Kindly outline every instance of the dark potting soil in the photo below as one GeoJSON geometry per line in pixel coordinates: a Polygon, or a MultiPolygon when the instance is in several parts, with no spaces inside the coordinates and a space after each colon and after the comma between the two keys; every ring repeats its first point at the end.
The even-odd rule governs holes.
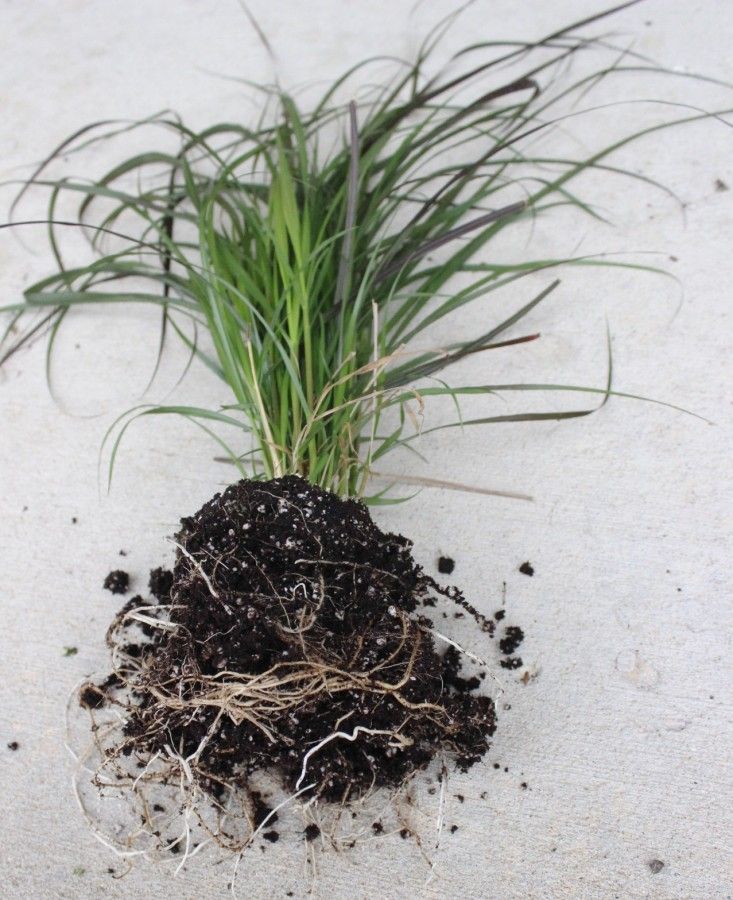
{"type": "Polygon", "coordinates": [[[521,657],[514,657],[511,656],[503,658],[500,662],[501,667],[509,670],[513,670],[521,668],[523,664],[523,661],[521,657]]]}
{"type": "Polygon", "coordinates": [[[142,762],[175,746],[180,756],[195,760],[192,773],[200,787],[220,802],[229,790],[247,790],[255,808],[255,825],[270,812],[248,783],[257,770],[275,774],[288,793],[313,784],[307,796],[342,802],[380,786],[394,787],[446,750],[464,771],[484,756],[496,726],[494,701],[476,692],[482,681],[461,675],[462,656],[452,647],[440,654],[425,607],[441,595],[471,615],[483,633],[493,634],[494,623],[477,612],[456,588],[442,588],[415,563],[408,538],[379,530],[363,503],[341,499],[293,475],[267,482],[241,481],[207,502],[195,516],[182,519],[174,571],[154,570],[149,587],[160,604],[135,597],[123,607],[107,637],[118,650],[119,668],[100,687],[87,683],[80,692],[80,704],[93,710],[106,701],[124,704],[126,725],[114,753],[142,762]],[[147,605],[144,622],[126,617],[129,611],[147,605]]]}
{"type": "Polygon", "coordinates": [[[499,646],[502,653],[506,655],[512,654],[520,646],[524,639],[524,632],[519,626],[507,626],[504,633],[504,637],[499,642],[499,646]]]}
{"type": "Polygon", "coordinates": [[[126,593],[129,587],[129,577],[128,573],[122,570],[112,570],[106,577],[103,584],[104,588],[114,594],[122,594],[126,593]]]}
{"type": "Polygon", "coordinates": [[[170,596],[173,583],[173,573],[165,568],[159,567],[151,570],[149,578],[149,589],[151,594],[160,601],[163,601],[170,596]]]}
{"type": "Polygon", "coordinates": [[[455,562],[452,558],[444,556],[440,556],[438,560],[438,569],[439,573],[444,574],[451,574],[455,567],[455,562]]]}
{"type": "Polygon", "coordinates": [[[519,572],[528,576],[532,577],[535,571],[534,568],[528,560],[519,566],[519,572]]]}

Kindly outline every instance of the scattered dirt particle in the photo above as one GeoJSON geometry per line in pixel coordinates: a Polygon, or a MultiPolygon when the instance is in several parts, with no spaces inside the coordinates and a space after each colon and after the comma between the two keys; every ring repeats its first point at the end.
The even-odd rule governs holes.
{"type": "Polygon", "coordinates": [[[20,745],[18,741],[13,740],[13,741],[7,743],[7,748],[12,751],[16,751],[18,750],[20,745]]]}
{"type": "Polygon", "coordinates": [[[714,185],[715,191],[720,192],[724,192],[729,190],[729,186],[724,180],[720,178],[715,178],[714,185]]]}
{"type": "Polygon", "coordinates": [[[259,792],[255,791],[250,791],[250,795],[254,810],[254,821],[255,827],[259,827],[265,820],[273,824],[278,821],[278,813],[272,813],[271,808],[264,800],[259,792]]]}
{"type": "Polygon", "coordinates": [[[534,568],[528,560],[519,566],[519,572],[525,575],[532,577],[535,571],[534,568]]]}
{"type": "Polygon", "coordinates": [[[649,868],[652,874],[657,874],[664,868],[665,864],[664,862],[658,859],[653,859],[648,862],[649,868]]]}
{"type": "Polygon", "coordinates": [[[523,641],[525,636],[523,630],[517,626],[508,626],[505,630],[504,637],[500,640],[499,644],[501,652],[506,655],[512,654],[520,646],[523,641]]]}
{"type": "Polygon", "coordinates": [[[274,830],[271,830],[264,832],[262,836],[266,840],[271,843],[275,843],[278,841],[280,836],[278,831],[274,830]]]}
{"type": "Polygon", "coordinates": [[[155,598],[162,602],[169,599],[171,590],[173,583],[173,572],[162,567],[151,570],[149,580],[149,589],[155,598]]]}
{"type": "Polygon", "coordinates": [[[506,611],[502,609],[498,610],[494,613],[494,620],[499,621],[503,620],[506,614],[506,611]]]}
{"type": "Polygon", "coordinates": [[[528,783],[526,782],[522,782],[520,786],[523,790],[527,790],[528,787],[528,783]]]}
{"type": "Polygon", "coordinates": [[[128,554],[126,550],[122,549],[119,550],[119,555],[123,557],[126,557],[128,554]]]}
{"type": "Polygon", "coordinates": [[[499,763],[498,762],[493,764],[493,768],[498,771],[501,767],[499,763]]]}
{"type": "Polygon", "coordinates": [[[460,794],[455,794],[454,796],[461,804],[464,803],[465,799],[464,795],[460,794]]]}
{"type": "Polygon", "coordinates": [[[88,682],[79,689],[79,701],[81,706],[88,709],[96,709],[101,707],[105,704],[106,698],[103,691],[97,686],[90,682],[88,682]]]}
{"type": "Polygon", "coordinates": [[[112,570],[106,577],[103,584],[104,588],[114,594],[125,594],[129,588],[129,574],[122,570],[112,570]]]}
{"type": "Polygon", "coordinates": [[[159,803],[155,803],[152,807],[154,811],[159,812],[165,812],[165,807],[159,803]]]}
{"type": "Polygon", "coordinates": [[[459,826],[455,824],[451,826],[450,829],[451,834],[453,834],[458,830],[459,826]]]}
{"type": "Polygon", "coordinates": [[[379,821],[374,821],[371,826],[373,831],[376,835],[382,834],[384,830],[383,824],[379,821]]]}
{"type": "Polygon", "coordinates": [[[317,839],[321,832],[319,826],[314,823],[310,823],[304,830],[303,834],[307,842],[312,842],[317,839]]]}
{"type": "Polygon", "coordinates": [[[65,646],[63,650],[63,656],[66,657],[75,656],[78,652],[78,648],[75,646],[65,646]]]}
{"type": "Polygon", "coordinates": [[[71,519],[72,524],[77,524],[78,522],[78,518],[75,516],[74,515],[71,519]]]}
{"type": "Polygon", "coordinates": [[[500,662],[501,667],[510,670],[515,670],[521,668],[523,664],[523,661],[521,657],[510,657],[503,658],[500,662]]]}
{"type": "Polygon", "coordinates": [[[445,556],[441,556],[438,560],[438,569],[439,573],[444,574],[451,574],[455,567],[455,562],[452,558],[445,556]]]}
{"type": "Polygon", "coordinates": [[[401,828],[399,834],[402,839],[406,839],[411,835],[411,831],[407,828],[401,828]]]}

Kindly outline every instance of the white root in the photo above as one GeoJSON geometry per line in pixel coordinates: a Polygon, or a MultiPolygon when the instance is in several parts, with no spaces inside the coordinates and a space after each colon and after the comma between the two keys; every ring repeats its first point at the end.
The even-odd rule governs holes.
{"type": "Polygon", "coordinates": [[[181,553],[193,564],[206,584],[209,591],[214,598],[218,600],[220,595],[215,590],[209,578],[206,574],[201,565],[192,555],[188,550],[179,543],[170,537],[169,542],[176,546],[181,553]]]}
{"type": "Polygon", "coordinates": [[[331,734],[322,740],[308,751],[306,753],[303,759],[301,774],[296,783],[296,791],[305,778],[308,761],[310,757],[331,741],[339,738],[347,740],[351,742],[355,741],[359,733],[364,733],[372,735],[387,735],[393,737],[396,742],[390,745],[402,748],[409,746],[413,743],[412,739],[403,736],[393,731],[389,730],[371,729],[364,726],[356,726],[351,734],[340,731],[331,734]]]}

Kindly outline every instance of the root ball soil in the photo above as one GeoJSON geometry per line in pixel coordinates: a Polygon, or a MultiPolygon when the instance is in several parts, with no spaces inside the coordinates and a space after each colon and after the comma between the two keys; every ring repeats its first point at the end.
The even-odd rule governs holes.
{"type": "Polygon", "coordinates": [[[341,499],[293,475],[266,482],[240,481],[206,503],[196,515],[182,519],[173,574],[156,569],[149,583],[154,599],[133,598],[120,611],[108,634],[115,669],[105,682],[82,687],[81,704],[96,712],[101,705],[124,714],[115,736],[105,735],[103,756],[108,767],[137,771],[134,788],[149,778],[163,783],[184,780],[223,809],[232,793],[246,793],[256,813],[257,795],[249,779],[259,771],[273,775],[289,795],[310,785],[308,796],[345,803],[381,786],[396,787],[444,750],[465,770],[485,754],[495,727],[494,701],[476,692],[481,679],[461,676],[461,655],[453,645],[445,651],[426,612],[441,596],[474,617],[479,635],[493,634],[494,624],[480,615],[455,588],[442,588],[414,562],[409,539],[379,530],[363,503],[341,499]]]}

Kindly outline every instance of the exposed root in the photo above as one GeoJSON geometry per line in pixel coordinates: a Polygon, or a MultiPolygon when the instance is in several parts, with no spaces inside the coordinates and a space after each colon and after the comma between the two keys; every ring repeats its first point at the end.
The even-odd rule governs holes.
{"type": "Polygon", "coordinates": [[[363,505],[340,499],[293,476],[262,484],[243,481],[217,496],[193,518],[183,520],[170,594],[157,604],[135,597],[121,609],[108,632],[113,670],[101,684],[83,684],[78,697],[92,719],[92,745],[78,758],[78,779],[93,789],[91,799],[76,788],[80,806],[92,825],[101,800],[114,798],[128,810],[126,828],[93,828],[97,837],[124,858],[145,854],[176,856],[176,872],[211,844],[235,854],[237,870],[244,851],[277,820],[279,809],[294,802],[318,817],[328,808],[329,832],[317,831],[336,848],[365,838],[342,838],[341,813],[357,807],[381,787],[395,794],[439,753],[448,752],[465,769],[482,757],[495,726],[493,702],[459,674],[458,652],[481,665],[480,657],[434,629],[429,618],[417,609],[439,592],[469,612],[485,633],[492,627],[455,589],[441,589],[414,564],[407,539],[379,531],[363,505]],[[271,810],[257,785],[264,775],[285,798],[271,810]],[[442,658],[435,650],[434,636],[451,647],[442,658]]]}

